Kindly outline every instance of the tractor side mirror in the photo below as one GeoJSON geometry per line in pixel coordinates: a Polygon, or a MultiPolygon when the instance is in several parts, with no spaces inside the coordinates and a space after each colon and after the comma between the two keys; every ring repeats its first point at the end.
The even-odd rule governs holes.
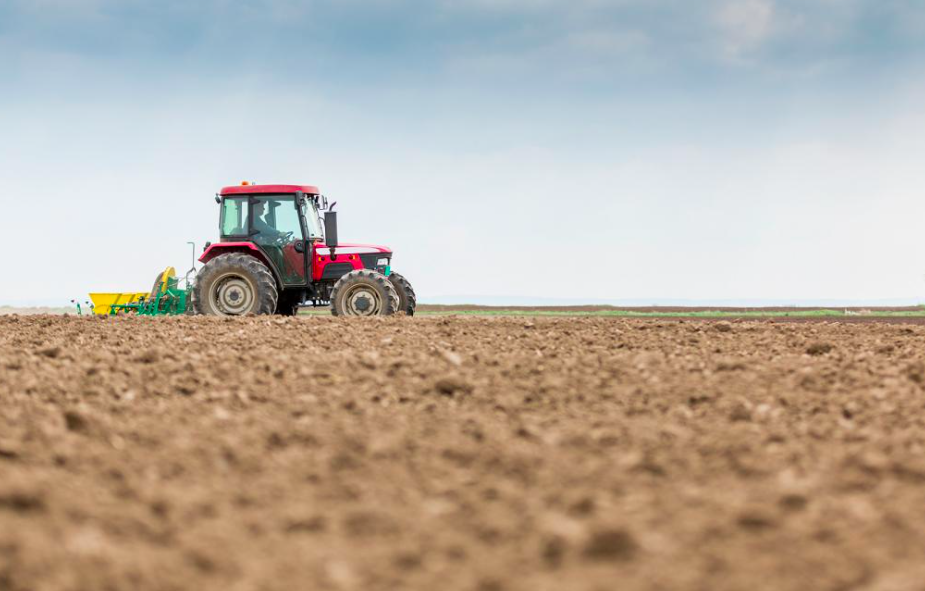
{"type": "Polygon", "coordinates": [[[332,248],[338,247],[337,222],[337,213],[335,212],[329,211],[324,213],[325,245],[332,248]]]}

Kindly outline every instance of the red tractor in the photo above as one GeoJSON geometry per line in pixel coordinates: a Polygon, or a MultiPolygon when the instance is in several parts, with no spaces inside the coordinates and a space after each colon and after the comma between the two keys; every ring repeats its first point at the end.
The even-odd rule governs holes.
{"type": "Polygon", "coordinates": [[[242,185],[224,187],[215,199],[220,205],[220,242],[208,243],[199,261],[204,265],[198,273],[192,290],[191,303],[194,312],[209,315],[277,314],[294,315],[302,305],[330,305],[335,316],[369,316],[402,313],[413,316],[416,303],[414,291],[405,277],[391,271],[391,249],[382,246],[338,243],[336,216],[317,187],[306,185],[242,185]],[[321,210],[326,210],[322,225],[321,210]]]}

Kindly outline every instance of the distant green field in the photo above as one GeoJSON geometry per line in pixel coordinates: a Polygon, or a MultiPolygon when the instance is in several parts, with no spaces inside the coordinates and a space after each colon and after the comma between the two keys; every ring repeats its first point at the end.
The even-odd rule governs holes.
{"type": "Polygon", "coordinates": [[[925,317],[925,310],[919,311],[882,311],[866,313],[847,313],[837,310],[804,310],[788,312],[768,311],[747,311],[735,312],[718,310],[713,311],[669,312],[647,312],[624,310],[583,311],[565,311],[537,310],[529,311],[501,309],[497,310],[439,311],[419,311],[417,315],[469,315],[492,316],[603,316],[652,318],[667,317],[701,317],[705,318],[742,317],[838,317],[854,316],[875,317],[925,317]]]}
{"type": "Polygon", "coordinates": [[[460,315],[505,316],[605,316],[628,317],[700,317],[709,318],[732,317],[835,317],[856,316],[879,317],[925,317],[925,311],[887,311],[862,314],[847,314],[843,311],[833,310],[822,310],[783,312],[749,311],[738,312],[718,311],[666,312],[643,312],[619,310],[595,311],[554,311],[544,310],[530,311],[508,310],[479,310],[475,311],[421,311],[416,314],[423,315],[460,315]]]}
{"type": "MultiPolygon", "coordinates": [[[[418,310],[415,315],[424,316],[439,316],[454,315],[477,316],[598,316],[636,318],[733,318],[751,317],[755,318],[806,317],[810,318],[825,317],[925,317],[925,307],[915,310],[880,310],[859,312],[831,309],[781,311],[761,310],[728,311],[724,310],[662,311],[606,310],[585,311],[579,310],[516,310],[500,308],[494,309],[460,310],[418,310]]],[[[327,308],[319,309],[304,309],[299,313],[304,315],[331,314],[327,308]]]]}

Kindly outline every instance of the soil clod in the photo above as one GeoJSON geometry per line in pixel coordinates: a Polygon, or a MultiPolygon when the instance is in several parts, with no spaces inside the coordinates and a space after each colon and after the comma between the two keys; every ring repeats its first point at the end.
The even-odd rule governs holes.
{"type": "Polygon", "coordinates": [[[467,381],[458,377],[445,377],[436,381],[434,385],[436,392],[444,396],[453,397],[453,396],[469,394],[473,391],[473,386],[467,381]]]}
{"type": "Polygon", "coordinates": [[[593,533],[584,548],[583,555],[590,560],[607,561],[627,561],[633,558],[638,551],[638,545],[633,536],[624,528],[599,530],[593,533]]]}
{"type": "Polygon", "coordinates": [[[806,353],[813,356],[817,356],[826,354],[830,352],[835,348],[831,343],[818,341],[814,342],[807,346],[806,353]]]}

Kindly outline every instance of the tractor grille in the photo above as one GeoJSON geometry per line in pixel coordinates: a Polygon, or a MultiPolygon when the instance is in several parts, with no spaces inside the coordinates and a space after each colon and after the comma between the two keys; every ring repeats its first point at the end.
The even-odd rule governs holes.
{"type": "Polygon", "coordinates": [[[367,254],[360,254],[359,256],[364,268],[372,270],[376,270],[377,266],[377,260],[384,257],[383,253],[369,253],[367,254]]]}
{"type": "Polygon", "coordinates": [[[353,266],[348,263],[329,263],[324,267],[321,278],[335,280],[339,278],[353,270],[353,266]]]}

